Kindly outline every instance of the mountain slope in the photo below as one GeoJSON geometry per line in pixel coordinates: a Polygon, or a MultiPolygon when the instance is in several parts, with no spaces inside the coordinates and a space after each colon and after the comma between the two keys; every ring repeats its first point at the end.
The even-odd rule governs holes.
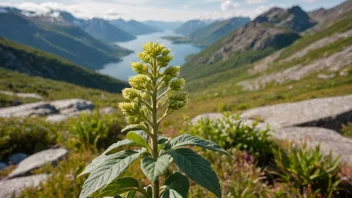
{"type": "Polygon", "coordinates": [[[76,65],[70,62],[51,54],[15,43],[4,39],[0,38],[0,67],[10,70],[13,70],[33,76],[39,76],[59,81],[63,81],[85,87],[99,89],[111,92],[120,92],[124,88],[128,86],[127,82],[120,81],[111,77],[105,76],[76,65]]]}
{"type": "Polygon", "coordinates": [[[85,25],[83,25],[83,29],[87,32],[95,37],[103,40],[108,42],[112,42],[127,41],[135,39],[136,37],[115,26],[111,24],[107,21],[102,19],[97,18],[93,18],[92,20],[87,21],[85,25]]]}
{"type": "Polygon", "coordinates": [[[137,36],[135,35],[140,35],[147,34],[159,31],[158,29],[137,21],[133,20],[126,21],[122,19],[117,19],[115,20],[111,20],[110,23],[115,26],[128,33],[137,36]]]}
{"type": "Polygon", "coordinates": [[[195,31],[201,28],[205,27],[211,23],[208,21],[206,21],[194,19],[195,20],[191,20],[184,23],[179,27],[176,29],[175,30],[176,33],[181,34],[187,36],[188,36],[194,32],[195,31]]]}
{"type": "Polygon", "coordinates": [[[0,36],[13,41],[55,54],[59,56],[91,69],[96,69],[100,68],[107,63],[119,61],[118,55],[124,55],[130,52],[119,47],[112,47],[100,42],[76,27],[58,25],[54,25],[50,23],[45,23],[41,20],[34,20],[33,18],[14,12],[2,12],[0,15],[0,36]]]}
{"type": "Polygon", "coordinates": [[[294,42],[297,39],[301,37],[298,32],[304,31],[315,24],[301,8],[296,6],[289,9],[273,8],[259,16],[251,22],[240,28],[234,31],[196,55],[192,56],[181,69],[181,75],[189,80],[193,80],[205,77],[237,67],[252,63],[272,53],[277,50],[287,46],[294,42]]]}
{"type": "Polygon", "coordinates": [[[208,45],[214,42],[228,34],[234,30],[240,27],[241,27],[250,21],[250,19],[245,17],[236,17],[222,21],[218,21],[214,22],[207,26],[194,31],[189,36],[193,43],[199,44],[208,45]]]}
{"type": "Polygon", "coordinates": [[[183,24],[183,22],[179,21],[170,21],[172,22],[160,21],[149,20],[147,21],[142,22],[145,23],[145,24],[157,29],[158,30],[174,30],[183,24]]]}

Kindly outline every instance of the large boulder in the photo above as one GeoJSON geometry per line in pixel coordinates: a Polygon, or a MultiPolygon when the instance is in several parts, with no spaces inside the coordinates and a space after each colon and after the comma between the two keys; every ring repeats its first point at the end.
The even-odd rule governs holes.
{"type": "Polygon", "coordinates": [[[328,129],[316,127],[283,127],[285,128],[276,129],[274,135],[275,139],[287,140],[291,140],[298,144],[300,144],[305,141],[309,147],[313,147],[320,143],[320,147],[322,154],[328,155],[331,149],[333,156],[341,155],[341,160],[350,164],[352,164],[352,139],[344,137],[335,131],[328,129]]]}
{"type": "Polygon", "coordinates": [[[207,119],[214,120],[222,118],[224,115],[221,113],[203,113],[205,114],[201,114],[195,117],[190,120],[191,123],[194,124],[200,120],[203,119],[207,119]]]}
{"type": "Polygon", "coordinates": [[[298,102],[281,104],[256,108],[243,112],[242,116],[246,118],[258,118],[258,117],[268,123],[271,127],[276,128],[291,126],[317,126],[332,129],[337,131],[340,130],[342,124],[352,120],[352,95],[345,96],[314,99],[306,100],[298,102]]]}
{"type": "Polygon", "coordinates": [[[21,176],[25,175],[30,171],[34,169],[39,168],[43,166],[48,163],[53,163],[53,164],[57,161],[61,159],[66,155],[68,151],[67,150],[62,148],[57,148],[59,149],[50,149],[39,152],[32,155],[20,162],[16,168],[16,169],[11,172],[8,176],[8,178],[12,178],[21,176]]]}
{"type": "Polygon", "coordinates": [[[40,175],[35,175],[26,177],[16,178],[8,180],[0,181],[0,197],[3,198],[12,198],[14,194],[16,198],[17,197],[18,197],[22,191],[26,188],[39,186],[40,183],[45,181],[47,180],[49,176],[45,174],[38,174],[40,175]]]}
{"type": "MultiPolygon", "coordinates": [[[[9,107],[0,109],[0,117],[20,117],[37,116],[60,115],[66,115],[70,117],[77,115],[82,112],[89,112],[94,109],[93,103],[89,101],[80,99],[67,99],[65,100],[60,100],[49,102],[39,102],[21,105],[13,107],[9,107]]],[[[50,119],[56,120],[59,118],[55,117],[50,119]]]]}

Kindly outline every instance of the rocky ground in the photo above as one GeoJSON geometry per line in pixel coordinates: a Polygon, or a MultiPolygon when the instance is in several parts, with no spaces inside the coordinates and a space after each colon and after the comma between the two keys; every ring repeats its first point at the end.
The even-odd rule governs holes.
{"type": "MultiPolygon", "coordinates": [[[[325,98],[308,100],[292,103],[288,103],[261,107],[248,110],[243,112],[242,117],[250,122],[253,120],[260,120],[259,127],[269,124],[274,132],[273,138],[277,139],[294,141],[299,144],[303,141],[307,141],[308,146],[321,145],[321,151],[325,154],[329,154],[330,150],[332,150],[334,156],[341,155],[341,160],[352,165],[352,139],[344,137],[340,134],[341,124],[352,121],[352,95],[348,95],[346,96],[325,98]]],[[[223,115],[219,113],[207,113],[195,117],[190,121],[193,123],[202,118],[217,119],[222,117],[223,115]]]]}

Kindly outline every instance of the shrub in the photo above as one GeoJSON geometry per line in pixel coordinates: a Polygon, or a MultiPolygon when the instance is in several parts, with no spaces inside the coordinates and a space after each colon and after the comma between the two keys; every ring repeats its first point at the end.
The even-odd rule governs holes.
{"type": "Polygon", "coordinates": [[[240,150],[247,151],[255,155],[266,158],[271,154],[273,143],[268,139],[271,137],[271,133],[268,127],[265,129],[259,129],[257,122],[249,123],[244,120],[239,118],[239,115],[230,115],[229,113],[225,113],[223,118],[215,120],[206,119],[202,119],[193,125],[188,126],[183,133],[188,133],[192,135],[198,135],[202,137],[219,143],[219,145],[227,149],[234,147],[240,150]]]}
{"type": "Polygon", "coordinates": [[[302,194],[315,194],[316,196],[331,197],[335,191],[336,192],[341,181],[338,175],[339,173],[339,167],[340,157],[333,159],[331,151],[329,155],[325,156],[320,152],[320,145],[318,145],[314,148],[308,148],[306,143],[302,143],[301,148],[302,149],[296,150],[292,143],[288,147],[287,152],[284,152],[280,149],[274,150],[274,159],[277,170],[273,172],[281,179],[286,182],[292,182],[295,186],[299,188],[302,194]]]}
{"type": "Polygon", "coordinates": [[[123,89],[123,97],[130,102],[119,103],[119,107],[126,117],[128,125],[122,132],[128,132],[125,140],[119,141],[110,146],[102,155],[94,159],[85,169],[81,175],[90,173],[82,188],[80,197],[84,198],[89,196],[104,197],[114,197],[123,194],[133,198],[137,192],[147,198],[172,197],[188,197],[190,185],[188,177],[217,196],[221,198],[221,190],[219,181],[209,162],[186,146],[198,146],[210,150],[230,155],[214,142],[206,141],[190,135],[181,135],[172,139],[158,135],[160,123],[171,113],[184,107],[188,101],[188,94],[182,90],[185,83],[184,79],[177,78],[180,67],[176,66],[167,67],[173,57],[169,55],[170,50],[157,43],[146,43],[143,47],[144,51],[137,54],[142,62],[131,63],[132,69],[139,74],[130,78],[129,82],[132,88],[123,89]],[[142,171],[152,185],[143,186],[139,181],[131,177],[122,177],[123,173],[138,159],[140,159],[142,171]],[[164,185],[160,187],[161,178],[174,163],[181,172],[174,172],[166,178],[164,185]],[[128,146],[139,147],[139,150],[125,150],[109,154],[123,145],[128,146]]]}
{"type": "Polygon", "coordinates": [[[122,124],[122,118],[116,114],[101,114],[97,111],[93,113],[81,114],[78,118],[74,118],[70,120],[68,128],[71,135],[73,135],[77,147],[87,149],[94,151],[101,148],[105,148],[116,140],[120,133],[122,124]]]}
{"type": "Polygon", "coordinates": [[[11,153],[22,152],[27,154],[31,154],[48,148],[56,144],[60,136],[56,126],[45,122],[45,121],[38,118],[0,118],[0,160],[5,160],[11,153]]]}
{"type": "Polygon", "coordinates": [[[342,133],[344,136],[352,138],[352,123],[350,122],[342,126],[342,133]]]}

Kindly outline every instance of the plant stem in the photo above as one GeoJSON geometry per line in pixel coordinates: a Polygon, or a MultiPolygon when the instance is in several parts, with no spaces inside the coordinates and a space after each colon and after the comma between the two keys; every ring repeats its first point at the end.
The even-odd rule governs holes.
{"type": "MultiPolygon", "coordinates": [[[[153,73],[153,84],[152,103],[152,126],[153,130],[152,135],[152,155],[154,159],[157,159],[158,157],[158,148],[157,150],[158,144],[158,127],[157,108],[157,94],[158,90],[157,83],[157,65],[156,58],[155,56],[153,68],[154,66],[153,73]]],[[[153,198],[159,198],[159,182],[157,178],[156,181],[154,181],[152,186],[153,190],[153,198]]]]}

